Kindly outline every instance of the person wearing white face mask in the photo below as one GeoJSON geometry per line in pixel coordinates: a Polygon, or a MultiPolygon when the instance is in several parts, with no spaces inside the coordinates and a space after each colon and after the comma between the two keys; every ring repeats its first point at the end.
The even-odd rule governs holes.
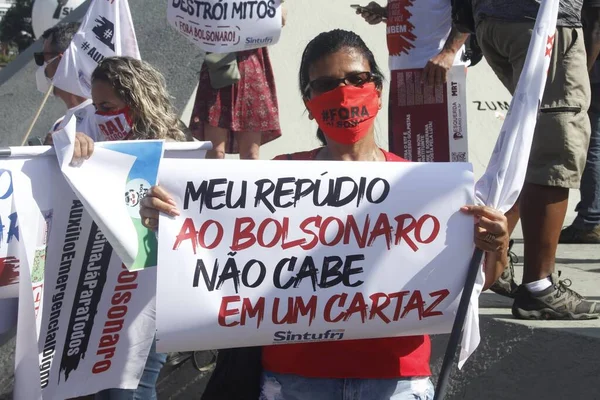
{"type": "MultiPolygon", "coordinates": [[[[36,72],[36,84],[39,91],[45,94],[51,87],[53,78],[64,53],[67,49],[73,37],[79,28],[80,23],[65,23],[58,24],[47,30],[42,34],[44,40],[42,52],[34,53],[35,62],[39,66],[36,72]]],[[[44,144],[52,144],[52,132],[62,128],[69,120],[73,115],[76,119],[76,130],[83,133],[96,142],[99,138],[98,131],[95,121],[95,108],[91,100],[70,93],[56,87],[52,87],[52,94],[62,100],[68,109],[67,113],[55,122],[45,138],[44,144]]]]}

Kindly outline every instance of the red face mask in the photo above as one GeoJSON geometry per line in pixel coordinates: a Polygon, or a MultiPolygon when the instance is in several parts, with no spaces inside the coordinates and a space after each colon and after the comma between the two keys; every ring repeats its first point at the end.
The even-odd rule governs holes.
{"type": "Polygon", "coordinates": [[[132,127],[132,121],[130,109],[127,106],[121,109],[110,112],[101,112],[97,111],[95,116],[99,131],[104,137],[106,141],[110,141],[127,140],[130,135],[132,127]]]}
{"type": "Polygon", "coordinates": [[[339,87],[312,99],[305,104],[327,138],[341,144],[354,144],[366,136],[373,125],[378,112],[380,95],[374,83],[368,83],[361,87],[349,85],[339,87]]]}

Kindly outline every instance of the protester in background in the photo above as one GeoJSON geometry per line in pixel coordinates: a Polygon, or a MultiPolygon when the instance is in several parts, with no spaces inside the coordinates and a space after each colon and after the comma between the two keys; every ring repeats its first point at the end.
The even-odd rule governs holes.
{"type": "MultiPolygon", "coordinates": [[[[113,57],[102,60],[91,76],[92,88],[92,99],[97,110],[96,115],[97,123],[101,132],[105,130],[102,126],[110,119],[118,118],[127,131],[119,132],[122,140],[155,139],[162,139],[178,141],[185,141],[185,134],[180,130],[178,117],[172,105],[165,84],[164,77],[148,63],[128,57],[113,57]]],[[[148,400],[156,399],[155,385],[160,371],[166,360],[166,354],[157,353],[153,342],[138,388],[134,390],[111,389],[100,392],[95,396],[96,400],[119,400],[123,399],[148,400]]],[[[93,143],[92,139],[77,137],[73,162],[90,157],[93,151],[93,143]]]]}
{"type": "MultiPolygon", "coordinates": [[[[267,47],[258,49],[226,54],[207,53],[200,74],[199,84],[190,123],[190,128],[194,137],[199,140],[212,142],[214,148],[207,153],[207,158],[222,159],[227,154],[239,154],[240,159],[258,159],[260,146],[281,136],[275,81],[267,47]]],[[[282,24],[285,25],[285,7],[282,3],[282,24]]]]}
{"type": "MultiPolygon", "coordinates": [[[[420,68],[424,68],[422,80],[430,85],[438,85],[446,82],[448,73],[454,64],[461,64],[462,48],[469,35],[460,32],[451,26],[451,0],[422,0],[418,7],[411,7],[406,17],[412,19],[404,22],[405,32],[391,35],[388,29],[388,47],[390,51],[390,69],[409,69],[404,65],[411,52],[417,52],[424,55],[428,61],[420,68]],[[412,35],[412,30],[408,28],[409,22],[426,24],[427,30],[431,33],[425,38],[413,38],[420,41],[414,45],[418,48],[404,47],[395,42],[403,41],[412,42],[407,37],[412,35]]],[[[376,2],[370,2],[366,7],[357,9],[356,13],[361,15],[369,24],[374,25],[387,21],[389,7],[406,7],[403,0],[389,0],[384,8],[376,2]]]]}
{"type": "MultiPolygon", "coordinates": [[[[463,45],[470,35],[461,33],[452,25],[452,0],[424,0],[407,8],[407,4],[398,0],[389,0],[384,8],[375,2],[369,3],[366,7],[357,9],[356,13],[361,15],[368,23],[374,25],[386,21],[388,25],[387,39],[389,52],[389,64],[391,70],[414,70],[415,63],[422,62],[418,66],[423,69],[422,78],[426,85],[441,85],[447,81],[450,69],[455,65],[465,65],[463,58],[464,49],[463,45]],[[402,8],[406,13],[406,18],[400,25],[396,20],[392,21],[388,19],[388,10],[392,7],[396,9],[395,15],[402,14],[402,8]],[[416,25],[425,26],[428,35],[415,35],[416,25]],[[399,32],[391,33],[392,30],[397,31],[399,26],[406,28],[399,32]],[[408,27],[414,26],[414,30],[408,27]]],[[[516,290],[517,286],[512,279],[514,275],[514,262],[518,259],[512,251],[513,240],[509,245],[508,264],[498,282],[491,286],[490,290],[504,294],[507,290],[510,294],[516,290]],[[507,282],[508,289],[500,282],[507,282]]],[[[390,151],[399,155],[403,155],[405,150],[401,142],[394,140],[394,115],[401,106],[396,96],[391,95],[389,105],[389,133],[390,137],[389,144],[390,151]]],[[[404,78],[398,78],[392,71],[391,78],[391,87],[404,86],[404,78]]],[[[480,52],[476,39],[472,37],[470,42],[471,54],[480,52]]],[[[475,59],[470,59],[471,65],[480,61],[475,55],[475,59]]]]}
{"type": "MultiPolygon", "coordinates": [[[[513,293],[514,278],[502,279],[499,283],[505,286],[504,295],[515,297],[512,309],[514,317],[525,319],[583,319],[598,318],[600,309],[595,302],[588,301],[570,288],[570,280],[559,280],[554,271],[556,250],[568,203],[569,188],[578,188],[585,163],[590,133],[589,119],[587,115],[590,99],[590,87],[586,66],[586,56],[580,19],[583,0],[561,0],[558,14],[557,27],[546,86],[539,113],[526,177],[519,201],[507,215],[511,234],[521,215],[525,250],[523,284],[513,293]]],[[[477,37],[486,60],[507,89],[514,94],[526,57],[540,2],[533,0],[473,0],[477,37]]]]}
{"type": "MultiPolygon", "coordinates": [[[[130,57],[112,57],[102,61],[94,71],[92,75],[92,97],[96,110],[96,120],[99,127],[108,118],[114,119],[116,115],[121,119],[124,127],[129,127],[128,131],[121,134],[118,139],[130,140],[145,139],[163,139],[179,141],[185,141],[185,136],[181,128],[178,117],[171,103],[171,98],[166,89],[163,75],[147,63],[130,57]]],[[[103,129],[99,128],[103,134],[103,129]]]]}
{"type": "MultiPolygon", "coordinates": [[[[390,338],[269,346],[263,348],[262,363],[264,369],[261,399],[268,400],[374,399],[433,398],[433,387],[429,379],[430,340],[427,336],[390,338]]],[[[311,119],[316,119],[319,126],[318,136],[324,140],[324,146],[310,151],[279,156],[278,160],[315,160],[400,162],[404,160],[379,148],[375,142],[374,121],[380,107],[383,78],[372,53],[358,35],[349,31],[335,30],[319,35],[309,43],[303,54],[299,77],[301,93],[311,119]],[[356,126],[351,128],[335,128],[322,119],[323,110],[354,106],[367,108],[368,116],[353,117],[356,126]]],[[[486,252],[486,286],[492,284],[505,266],[508,235],[506,218],[499,212],[488,207],[466,206],[461,211],[479,218],[475,230],[475,244],[486,252]]],[[[173,201],[161,187],[155,186],[143,201],[140,211],[143,224],[148,228],[157,229],[159,212],[177,216],[173,201]]]]}
{"type": "Polygon", "coordinates": [[[588,112],[591,124],[591,133],[586,164],[582,177],[580,188],[581,200],[575,210],[579,212],[572,225],[562,230],[559,241],[561,243],[600,243],[600,56],[600,0],[595,0],[587,2],[582,12],[584,37],[591,83],[591,104],[588,112]]]}
{"type": "MultiPolygon", "coordinates": [[[[52,85],[52,79],[56,72],[58,66],[73,37],[78,30],[80,25],[79,23],[60,23],[42,33],[42,38],[44,39],[42,52],[34,53],[35,62],[39,66],[36,72],[36,82],[38,90],[45,95],[52,85]]],[[[62,100],[68,109],[65,115],[57,120],[46,136],[44,144],[52,144],[52,132],[61,128],[74,116],[76,120],[77,132],[84,132],[89,136],[95,140],[97,136],[93,117],[95,110],[91,100],[83,98],[55,87],[51,90],[54,95],[62,100]]]]}

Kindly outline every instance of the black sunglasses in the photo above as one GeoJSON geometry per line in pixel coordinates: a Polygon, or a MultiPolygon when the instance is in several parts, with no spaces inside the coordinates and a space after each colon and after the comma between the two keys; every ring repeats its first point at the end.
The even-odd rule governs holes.
{"type": "Polygon", "coordinates": [[[44,64],[45,60],[44,55],[49,55],[53,56],[58,55],[61,53],[47,52],[35,52],[34,54],[34,58],[35,62],[38,66],[42,66],[44,64]]]}
{"type": "Polygon", "coordinates": [[[324,93],[336,89],[342,83],[349,85],[361,87],[365,84],[376,80],[376,77],[370,72],[357,72],[347,75],[346,77],[342,78],[322,77],[309,82],[305,89],[305,94],[308,94],[309,90],[311,90],[320,93],[324,93]]]}

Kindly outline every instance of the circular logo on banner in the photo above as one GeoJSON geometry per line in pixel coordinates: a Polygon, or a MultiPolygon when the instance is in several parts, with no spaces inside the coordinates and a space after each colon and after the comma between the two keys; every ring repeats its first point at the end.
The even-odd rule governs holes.
{"type": "Polygon", "coordinates": [[[40,38],[44,31],[56,25],[59,21],[85,1],[83,0],[35,0],[32,10],[32,27],[36,38],[40,38]]]}
{"type": "Polygon", "coordinates": [[[140,219],[139,210],[141,200],[145,197],[151,186],[148,182],[143,179],[137,179],[129,180],[126,185],[125,199],[125,203],[127,207],[129,213],[132,218],[140,219]]]}

